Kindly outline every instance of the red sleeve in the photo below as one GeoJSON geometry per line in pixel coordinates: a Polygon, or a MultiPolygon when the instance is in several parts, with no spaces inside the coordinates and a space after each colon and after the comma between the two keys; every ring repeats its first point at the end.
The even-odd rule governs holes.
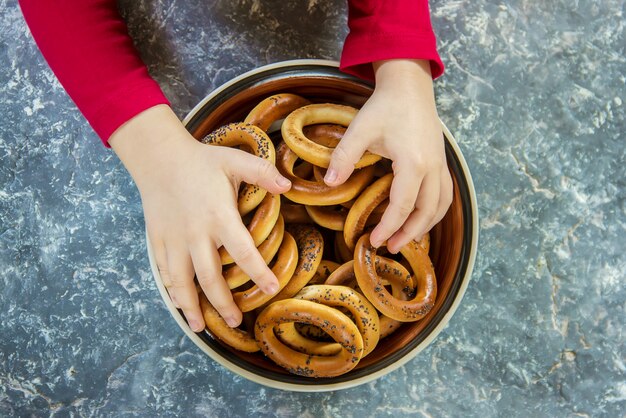
{"type": "Polygon", "coordinates": [[[106,146],[110,135],[122,124],[144,110],[159,104],[169,104],[157,83],[150,77],[127,32],[126,26],[118,12],[115,0],[19,0],[22,12],[37,44],[55,75],[106,146]]]}
{"type": "Polygon", "coordinates": [[[430,59],[431,71],[434,79],[443,73],[444,68],[436,48],[436,39],[431,25],[429,9],[427,0],[349,0],[349,7],[348,24],[350,31],[345,41],[341,59],[341,69],[346,72],[362,78],[373,80],[374,75],[371,63],[379,60],[396,59],[430,59]]]}

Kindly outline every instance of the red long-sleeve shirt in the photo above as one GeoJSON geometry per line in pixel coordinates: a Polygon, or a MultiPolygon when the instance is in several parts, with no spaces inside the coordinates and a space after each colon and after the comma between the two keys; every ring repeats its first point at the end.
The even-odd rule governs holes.
{"type": "MultiPolygon", "coordinates": [[[[63,86],[106,146],[110,135],[125,122],[142,111],[158,104],[170,104],[157,83],[150,77],[129,36],[124,22],[118,12],[115,0],[19,0],[20,6],[34,38],[47,62],[63,86]]],[[[427,0],[349,0],[348,24],[350,31],[345,41],[341,59],[341,70],[369,80],[373,78],[372,61],[401,58],[430,60],[433,78],[443,73],[443,65],[437,53],[435,37],[431,25],[427,0]]]]}

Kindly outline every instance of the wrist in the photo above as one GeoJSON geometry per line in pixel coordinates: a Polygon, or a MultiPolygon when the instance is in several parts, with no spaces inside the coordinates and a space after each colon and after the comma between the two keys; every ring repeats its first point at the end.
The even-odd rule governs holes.
{"type": "Polygon", "coordinates": [[[428,92],[432,94],[433,88],[433,84],[430,66],[430,61],[426,60],[400,59],[394,59],[392,60],[385,60],[377,61],[372,64],[374,71],[376,84],[376,88],[394,90],[404,90],[409,89],[409,91],[420,90],[421,93],[428,92]]]}
{"type": "Polygon", "coordinates": [[[139,189],[151,178],[160,173],[173,169],[176,162],[176,156],[181,154],[197,143],[187,131],[168,105],[158,105],[143,111],[119,127],[109,138],[109,143],[133,178],[139,189]]]}
{"type": "Polygon", "coordinates": [[[392,99],[396,101],[407,101],[421,104],[422,109],[432,109],[435,116],[437,112],[436,107],[435,98],[432,78],[430,70],[430,61],[426,60],[397,59],[393,60],[386,60],[374,62],[373,65],[376,80],[375,93],[392,99]]]}

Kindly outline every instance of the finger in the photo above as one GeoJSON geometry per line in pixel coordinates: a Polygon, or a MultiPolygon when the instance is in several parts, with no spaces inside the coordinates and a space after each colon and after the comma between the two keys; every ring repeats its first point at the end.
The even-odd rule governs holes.
{"type": "Polygon", "coordinates": [[[439,173],[426,176],[423,181],[415,205],[416,210],[410,215],[399,231],[398,231],[389,239],[387,247],[391,253],[396,253],[405,245],[410,241],[419,237],[421,238],[435,217],[437,211],[439,200],[441,184],[439,173]]]}
{"type": "Polygon", "coordinates": [[[324,179],[325,183],[330,186],[336,186],[344,183],[350,176],[355,169],[355,165],[363,155],[367,149],[369,143],[366,139],[367,135],[358,128],[359,123],[350,125],[331,156],[331,160],[324,179]]]}
{"type": "Polygon", "coordinates": [[[204,322],[199,305],[198,296],[193,281],[194,272],[192,262],[185,245],[169,245],[165,244],[168,256],[168,261],[169,273],[171,282],[170,293],[183,312],[191,329],[195,332],[201,332],[204,328],[204,322]]]}
{"type": "Polygon", "coordinates": [[[241,323],[242,317],[242,313],[234,302],[231,292],[222,275],[220,257],[215,245],[206,240],[201,240],[190,246],[190,251],[193,264],[198,282],[204,293],[211,304],[225,320],[230,327],[236,327],[241,323]]]}
{"type": "Polygon", "coordinates": [[[168,271],[167,264],[167,254],[165,246],[163,241],[155,237],[155,235],[149,233],[150,240],[155,260],[156,265],[163,285],[167,288],[171,287],[171,282],[168,271]]]}
{"type": "Polygon", "coordinates": [[[386,240],[399,230],[409,216],[414,211],[417,197],[421,186],[422,178],[416,175],[413,165],[407,162],[403,163],[397,162],[397,169],[395,169],[394,178],[390,190],[389,205],[383,214],[380,222],[374,229],[371,234],[370,241],[373,246],[378,247],[386,240]]]}
{"type": "Polygon", "coordinates": [[[247,183],[256,185],[274,194],[280,194],[289,190],[291,186],[291,182],[280,174],[276,167],[269,161],[244,152],[238,151],[236,158],[232,158],[228,167],[229,171],[236,176],[238,181],[243,181],[247,183]]]}
{"type": "MultiPolygon", "coordinates": [[[[443,168],[441,178],[441,189],[438,208],[437,207],[437,212],[433,220],[424,233],[429,231],[444,218],[452,202],[453,198],[453,183],[449,172],[447,166],[443,168]]],[[[421,239],[421,237],[416,237],[417,240],[421,239]]]]}
{"type": "Polygon", "coordinates": [[[225,222],[221,236],[223,245],[232,257],[235,262],[259,287],[264,293],[272,295],[278,291],[279,284],[277,278],[267,265],[258,251],[248,231],[237,216],[233,214],[231,222],[225,222]]]}

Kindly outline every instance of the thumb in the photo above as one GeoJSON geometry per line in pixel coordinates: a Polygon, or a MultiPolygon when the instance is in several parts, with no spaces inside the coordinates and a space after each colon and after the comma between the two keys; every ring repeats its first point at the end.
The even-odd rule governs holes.
{"type": "Polygon", "coordinates": [[[286,178],[280,174],[274,164],[267,160],[245,152],[237,150],[232,151],[237,151],[229,164],[228,169],[235,177],[237,181],[243,181],[247,183],[256,185],[264,189],[273,194],[280,194],[288,191],[291,187],[291,182],[286,178]]]}
{"type": "Polygon", "coordinates": [[[350,176],[355,169],[355,165],[363,155],[367,149],[368,143],[366,140],[366,136],[353,129],[348,129],[331,155],[331,159],[325,176],[323,181],[329,186],[337,186],[344,183],[350,176]]]}

